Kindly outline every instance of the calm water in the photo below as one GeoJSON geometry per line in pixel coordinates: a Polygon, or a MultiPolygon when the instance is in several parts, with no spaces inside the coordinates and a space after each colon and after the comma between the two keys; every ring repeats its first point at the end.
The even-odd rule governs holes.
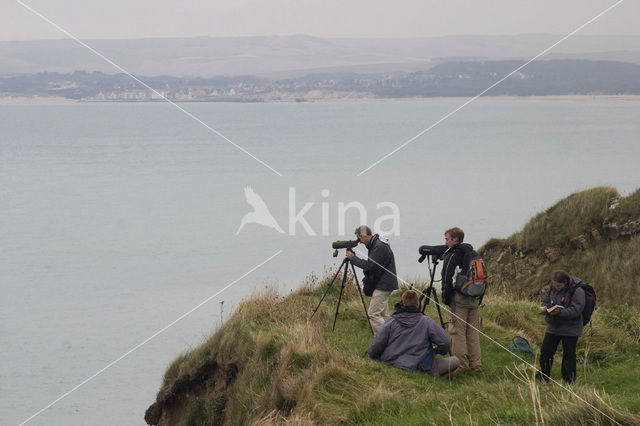
{"type": "Polygon", "coordinates": [[[184,104],[185,108],[282,173],[281,178],[167,104],[0,105],[0,276],[3,294],[0,307],[0,424],[18,424],[280,250],[281,254],[32,420],[30,424],[54,425],[115,424],[142,425],[144,410],[153,402],[166,367],[180,352],[198,344],[227,317],[238,300],[266,285],[276,285],[285,294],[311,272],[321,274],[336,263],[329,244],[335,239],[348,239],[360,220],[353,209],[345,218],[346,236],[337,235],[338,202],[360,201],[366,209],[369,223],[391,211],[375,207],[382,201],[394,202],[400,210],[400,235],[391,237],[400,276],[427,275],[417,260],[417,246],[442,242],[442,230],[458,224],[467,232],[466,240],[478,247],[490,237],[505,237],[520,229],[530,217],[570,193],[598,185],[614,185],[624,195],[640,187],[639,100],[585,99],[573,100],[496,99],[477,101],[359,178],[357,173],[461,104],[455,100],[288,104],[184,104]],[[244,186],[251,186],[264,200],[281,227],[288,231],[289,187],[296,188],[296,212],[307,202],[315,203],[305,217],[314,231],[321,234],[325,206],[329,236],[309,236],[299,224],[294,237],[250,223],[236,236],[241,217],[251,210],[244,197],[244,186]]]}

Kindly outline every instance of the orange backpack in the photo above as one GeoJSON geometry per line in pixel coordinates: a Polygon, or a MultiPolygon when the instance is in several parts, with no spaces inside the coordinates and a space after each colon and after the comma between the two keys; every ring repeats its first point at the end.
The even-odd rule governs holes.
{"type": "Polygon", "coordinates": [[[487,272],[482,258],[474,251],[473,251],[466,274],[460,274],[457,278],[455,284],[455,289],[460,293],[467,296],[481,296],[485,293],[487,281],[487,272]]]}

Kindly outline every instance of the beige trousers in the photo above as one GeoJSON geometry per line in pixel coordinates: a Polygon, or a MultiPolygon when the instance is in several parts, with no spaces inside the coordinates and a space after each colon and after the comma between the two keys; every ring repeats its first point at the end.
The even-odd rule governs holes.
{"type": "Polygon", "coordinates": [[[388,301],[391,291],[377,290],[374,291],[369,304],[368,313],[374,333],[376,332],[389,317],[388,308],[388,301]]]}
{"type": "Polygon", "coordinates": [[[479,323],[478,308],[464,308],[453,305],[451,319],[449,323],[449,332],[451,336],[452,346],[452,354],[458,358],[460,362],[460,369],[465,369],[470,368],[476,371],[481,371],[481,354],[478,330],[479,323]]]}

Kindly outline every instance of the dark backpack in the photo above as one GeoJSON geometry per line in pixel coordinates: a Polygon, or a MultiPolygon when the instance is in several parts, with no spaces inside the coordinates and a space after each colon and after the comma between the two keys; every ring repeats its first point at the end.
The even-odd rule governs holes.
{"type": "Polygon", "coordinates": [[[464,295],[469,296],[481,296],[485,293],[487,280],[487,272],[482,258],[476,251],[472,250],[466,254],[465,253],[464,264],[467,265],[466,274],[461,273],[457,278],[455,282],[455,290],[464,295]]]}
{"type": "Polygon", "coordinates": [[[512,340],[509,346],[509,351],[513,353],[521,353],[531,358],[535,358],[534,352],[531,346],[528,341],[524,338],[520,336],[515,336],[512,340]]]}
{"type": "Polygon", "coordinates": [[[597,297],[594,288],[580,279],[574,276],[570,276],[571,285],[570,294],[571,298],[575,292],[576,288],[582,288],[585,294],[585,305],[582,313],[582,317],[583,325],[586,325],[590,320],[593,312],[596,308],[597,301],[597,297]]]}

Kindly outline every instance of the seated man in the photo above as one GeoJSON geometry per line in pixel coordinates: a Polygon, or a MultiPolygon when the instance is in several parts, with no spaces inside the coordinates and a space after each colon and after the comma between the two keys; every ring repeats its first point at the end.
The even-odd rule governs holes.
{"type": "Polygon", "coordinates": [[[454,356],[435,359],[435,354],[445,354],[449,351],[451,340],[449,336],[437,322],[420,312],[418,292],[411,290],[406,290],[402,296],[402,305],[378,330],[367,350],[370,357],[395,367],[411,370],[419,370],[434,376],[447,376],[459,367],[459,359],[454,356]]]}

